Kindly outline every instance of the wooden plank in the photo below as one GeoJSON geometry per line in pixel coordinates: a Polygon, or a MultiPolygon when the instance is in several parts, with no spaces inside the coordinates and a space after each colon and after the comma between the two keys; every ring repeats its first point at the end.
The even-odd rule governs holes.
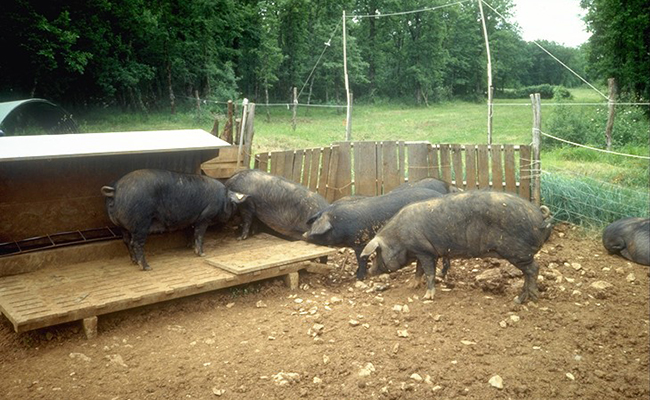
{"type": "Polygon", "coordinates": [[[292,173],[291,178],[294,182],[299,183],[301,182],[303,164],[304,156],[304,150],[295,150],[292,169],[292,173]]]}
{"type": "Polygon", "coordinates": [[[382,167],[383,187],[384,193],[388,193],[400,184],[398,158],[398,146],[396,141],[388,141],[382,143],[382,167]]]}
{"type": "Polygon", "coordinates": [[[477,150],[475,145],[466,145],[465,148],[466,179],[466,190],[472,190],[477,189],[477,167],[476,169],[477,150]]]}
{"type": "Polygon", "coordinates": [[[522,145],[520,148],[520,155],[519,178],[520,183],[519,186],[519,196],[527,200],[531,200],[531,193],[530,189],[531,179],[531,147],[522,145]]]}
{"type": "Polygon", "coordinates": [[[455,184],[458,188],[464,189],[465,185],[464,183],[463,164],[462,158],[463,154],[462,148],[460,144],[451,144],[452,156],[452,160],[454,176],[455,184]]]}
{"type": "Polygon", "coordinates": [[[136,307],[291,273],[304,268],[303,260],[311,260],[334,254],[336,250],[299,241],[288,242],[270,235],[262,234],[256,235],[243,242],[230,237],[208,233],[203,247],[208,258],[217,257],[229,264],[239,262],[240,258],[247,257],[254,260],[269,260],[269,254],[274,258],[265,267],[259,264],[253,272],[241,271],[236,275],[216,268],[207,263],[203,257],[197,257],[185,248],[167,250],[147,255],[153,271],[144,272],[132,265],[126,252],[120,257],[106,258],[55,267],[47,267],[28,273],[0,278],[0,309],[12,323],[17,333],[136,307]]]}
{"type": "Polygon", "coordinates": [[[309,183],[311,164],[311,158],[313,150],[314,149],[308,149],[304,150],[304,156],[303,169],[301,178],[300,182],[303,186],[308,187],[309,187],[309,183]]]}
{"type": "Polygon", "coordinates": [[[272,152],[271,155],[271,165],[270,170],[269,172],[274,175],[280,176],[282,172],[280,172],[284,170],[284,155],[283,153],[278,151],[279,152],[272,152]]]}
{"type": "Polygon", "coordinates": [[[338,163],[336,183],[337,188],[339,189],[334,199],[338,199],[342,197],[352,195],[352,150],[350,142],[340,142],[335,145],[339,147],[338,159],[338,163]]]}
{"type": "Polygon", "coordinates": [[[428,177],[428,143],[407,143],[406,145],[408,153],[408,182],[413,183],[428,177]]]}
{"type": "Polygon", "coordinates": [[[440,164],[441,174],[442,180],[450,184],[452,180],[451,171],[450,146],[447,144],[440,144],[440,164]]]}
{"type": "Polygon", "coordinates": [[[492,168],[492,190],[503,191],[504,185],[503,178],[502,155],[502,146],[492,144],[490,151],[491,162],[492,168]]]}
{"type": "Polygon", "coordinates": [[[262,171],[268,172],[269,162],[269,154],[268,152],[266,153],[261,153],[256,155],[255,159],[255,163],[254,167],[262,171]]]}
{"type": "Polygon", "coordinates": [[[321,168],[319,176],[317,192],[324,197],[327,195],[327,178],[329,175],[329,171],[331,151],[332,151],[331,147],[326,147],[322,149],[321,168]]]}
{"type": "Polygon", "coordinates": [[[478,145],[478,158],[478,173],[479,189],[489,188],[489,164],[488,145],[478,145]]]}
{"type": "Polygon", "coordinates": [[[320,161],[322,149],[317,147],[316,149],[312,149],[311,154],[311,161],[309,183],[309,189],[316,192],[318,188],[320,168],[320,161]]]}
{"type": "Polygon", "coordinates": [[[284,158],[284,168],[282,172],[281,171],[281,176],[282,176],[290,180],[293,180],[293,163],[295,155],[293,150],[291,150],[283,152],[284,158]]]}
{"type": "Polygon", "coordinates": [[[403,141],[399,141],[398,144],[398,158],[399,178],[400,184],[404,184],[406,176],[405,169],[406,156],[405,155],[405,144],[403,141]]]}
{"type": "Polygon", "coordinates": [[[514,145],[504,145],[504,159],[505,181],[505,190],[510,193],[517,194],[517,188],[515,174],[515,154],[514,145]]]}
{"type": "Polygon", "coordinates": [[[439,151],[438,147],[434,145],[431,145],[428,147],[429,151],[428,159],[429,161],[429,176],[433,178],[440,179],[439,157],[438,155],[439,151]]]}
{"type": "Polygon", "coordinates": [[[333,146],[331,152],[329,165],[330,165],[327,178],[327,189],[325,197],[327,201],[331,203],[336,199],[339,192],[339,189],[336,182],[338,169],[338,162],[340,150],[339,146],[333,146]]]}
{"type": "Polygon", "coordinates": [[[380,195],[384,193],[384,187],[383,189],[384,184],[383,167],[383,152],[382,150],[383,146],[383,142],[376,142],[376,148],[375,152],[376,156],[376,168],[375,166],[377,185],[376,183],[377,189],[377,195],[380,195]]]}
{"type": "Polygon", "coordinates": [[[372,141],[363,141],[359,142],[355,142],[353,147],[354,151],[354,176],[355,194],[358,195],[375,196],[377,192],[376,150],[376,143],[372,141]]]}

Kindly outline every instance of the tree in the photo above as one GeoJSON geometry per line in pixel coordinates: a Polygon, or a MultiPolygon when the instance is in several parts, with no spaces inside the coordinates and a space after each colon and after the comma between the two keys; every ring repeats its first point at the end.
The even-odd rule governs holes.
{"type": "Polygon", "coordinates": [[[647,101],[650,97],[650,80],[647,75],[650,70],[650,3],[646,0],[630,0],[626,1],[610,0],[582,0],[580,5],[588,11],[584,19],[587,25],[587,29],[592,33],[587,46],[589,65],[589,71],[605,83],[607,78],[616,78],[620,91],[634,97],[647,101]]]}

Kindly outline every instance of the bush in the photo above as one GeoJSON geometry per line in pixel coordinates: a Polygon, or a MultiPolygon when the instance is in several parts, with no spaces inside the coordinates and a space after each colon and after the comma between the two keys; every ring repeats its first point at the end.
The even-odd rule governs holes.
{"type": "Polygon", "coordinates": [[[556,86],[548,84],[544,84],[540,85],[530,86],[516,89],[505,89],[495,93],[495,98],[508,99],[512,99],[529,98],[530,94],[539,93],[542,99],[551,99],[555,98],[568,99],[572,97],[568,89],[562,86],[556,86]]]}

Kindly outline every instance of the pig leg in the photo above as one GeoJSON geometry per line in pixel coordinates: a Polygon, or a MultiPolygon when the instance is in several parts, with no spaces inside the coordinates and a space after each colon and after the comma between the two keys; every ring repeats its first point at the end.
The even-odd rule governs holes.
{"type": "Polygon", "coordinates": [[[208,227],[208,222],[204,222],[196,225],[194,229],[194,252],[199,256],[205,256],[205,253],[203,251],[203,247],[204,237],[208,227]]]}
{"type": "Polygon", "coordinates": [[[137,264],[138,262],[137,261],[134,253],[131,246],[131,235],[129,231],[125,229],[121,229],[122,233],[122,239],[126,246],[128,250],[130,257],[131,260],[133,264],[137,264]]]}
{"type": "Polygon", "coordinates": [[[147,262],[145,258],[144,251],[144,246],[148,232],[148,229],[143,231],[137,231],[133,233],[131,238],[130,245],[131,250],[138,265],[142,267],[142,269],[146,271],[151,269],[147,262]]]}
{"type": "Polygon", "coordinates": [[[532,259],[529,260],[516,262],[508,260],[524,273],[524,283],[521,294],[515,299],[515,303],[522,304],[529,300],[536,302],[538,298],[537,277],[538,279],[539,265],[532,259]]]}
{"type": "Polygon", "coordinates": [[[355,247],[354,249],[357,260],[357,263],[358,267],[356,273],[356,278],[361,281],[365,279],[367,271],[367,258],[361,258],[360,256],[363,249],[363,247],[355,247]]]}
{"type": "Polygon", "coordinates": [[[444,280],[446,280],[447,273],[450,267],[450,262],[449,258],[445,257],[443,257],[442,261],[443,267],[441,273],[441,275],[444,280]]]}
{"type": "Polygon", "coordinates": [[[240,213],[242,221],[241,228],[242,229],[240,237],[237,239],[242,240],[247,239],[250,233],[251,229],[251,225],[253,221],[255,212],[254,208],[251,203],[247,203],[240,207],[240,213]]]}
{"type": "Polygon", "coordinates": [[[415,289],[419,287],[422,279],[422,277],[424,274],[424,270],[419,260],[416,263],[416,268],[414,280],[409,286],[410,289],[415,289]]]}
{"type": "Polygon", "coordinates": [[[435,277],[436,269],[437,257],[431,255],[421,254],[415,256],[422,267],[422,268],[426,277],[427,285],[427,290],[424,296],[423,295],[423,300],[433,299],[435,292],[435,277]]]}

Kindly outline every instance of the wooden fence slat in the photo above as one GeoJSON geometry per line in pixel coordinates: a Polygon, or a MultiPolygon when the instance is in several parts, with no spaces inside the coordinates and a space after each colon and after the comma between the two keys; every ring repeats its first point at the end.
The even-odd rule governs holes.
{"type": "Polygon", "coordinates": [[[527,200],[531,200],[530,181],[531,183],[531,150],[530,146],[526,146],[522,145],[520,149],[519,182],[520,180],[519,192],[519,196],[527,200]]]}
{"type": "Polygon", "coordinates": [[[405,154],[405,144],[403,141],[399,141],[398,144],[398,163],[399,181],[402,185],[405,181],[406,176],[405,171],[405,163],[406,159],[405,154]]]}
{"type": "Polygon", "coordinates": [[[338,171],[340,147],[334,146],[331,151],[328,174],[327,176],[326,193],[325,197],[328,202],[333,202],[336,198],[339,189],[336,185],[337,175],[338,171]]]}
{"type": "Polygon", "coordinates": [[[313,151],[313,149],[306,149],[304,152],[304,156],[303,171],[300,182],[303,186],[308,187],[309,187],[309,182],[311,167],[311,159],[313,151]]]}
{"type": "Polygon", "coordinates": [[[460,144],[452,144],[451,148],[452,150],[452,160],[454,176],[455,184],[458,188],[464,189],[465,186],[464,183],[463,164],[462,159],[462,148],[460,144]]]}
{"type": "Polygon", "coordinates": [[[310,190],[316,192],[318,188],[320,169],[320,161],[322,149],[318,148],[316,149],[312,149],[310,172],[309,185],[310,190]]]}
{"type": "Polygon", "coordinates": [[[440,164],[441,174],[442,180],[450,184],[452,183],[451,170],[450,147],[448,144],[440,144],[440,164]]]}
{"type": "Polygon", "coordinates": [[[354,179],[355,189],[355,194],[359,195],[374,196],[377,194],[376,153],[376,143],[371,141],[354,142],[354,153],[355,175],[354,179]]]}
{"type": "Polygon", "coordinates": [[[501,150],[502,146],[493,144],[490,151],[492,170],[492,186],[493,190],[502,191],[504,186],[503,182],[503,178],[502,157],[501,150]]]}
{"type": "Polygon", "coordinates": [[[413,183],[428,177],[428,143],[407,143],[406,145],[408,153],[408,182],[413,183]]]}
{"type": "Polygon", "coordinates": [[[338,188],[335,199],[338,199],[342,197],[352,195],[352,148],[350,142],[339,142],[334,145],[339,146],[338,161],[338,171],[336,179],[336,187],[338,188]]]}
{"type": "Polygon", "coordinates": [[[477,156],[477,150],[475,145],[466,145],[465,148],[466,177],[466,190],[475,190],[477,187],[477,170],[476,166],[477,156]]]}
{"type": "Polygon", "coordinates": [[[318,182],[318,192],[321,196],[325,197],[327,194],[327,179],[329,175],[330,160],[331,152],[331,147],[324,147],[322,153],[321,169],[318,182]]]}
{"type": "Polygon", "coordinates": [[[428,153],[429,176],[433,178],[440,179],[439,159],[438,155],[439,151],[435,145],[429,145],[428,148],[429,155],[428,153]]]}
{"type": "Polygon", "coordinates": [[[383,170],[383,150],[382,152],[383,142],[376,142],[376,147],[375,151],[376,157],[376,164],[375,168],[376,174],[376,181],[377,195],[380,195],[384,193],[383,185],[384,181],[383,170]]]}
{"type": "Polygon", "coordinates": [[[478,175],[479,187],[480,189],[489,188],[489,164],[488,145],[478,145],[478,175]]]}
{"type": "Polygon", "coordinates": [[[515,154],[514,145],[504,145],[504,163],[505,177],[506,191],[510,193],[517,194],[517,189],[515,173],[515,154]]]}
{"type": "Polygon", "coordinates": [[[280,176],[281,175],[283,170],[284,170],[284,156],[283,152],[274,152],[272,153],[271,154],[271,166],[270,173],[274,175],[280,176]]]}
{"type": "Polygon", "coordinates": [[[285,151],[284,154],[284,169],[282,172],[282,176],[290,180],[293,180],[293,168],[294,152],[295,151],[291,150],[289,151],[285,151]]]}
{"type": "Polygon", "coordinates": [[[398,160],[397,151],[398,151],[396,142],[384,142],[382,146],[382,167],[383,185],[384,193],[388,193],[396,187],[400,185],[398,160]]]}
{"type": "Polygon", "coordinates": [[[304,150],[296,150],[294,154],[291,179],[296,183],[300,183],[302,174],[302,170],[304,155],[304,150]]]}

